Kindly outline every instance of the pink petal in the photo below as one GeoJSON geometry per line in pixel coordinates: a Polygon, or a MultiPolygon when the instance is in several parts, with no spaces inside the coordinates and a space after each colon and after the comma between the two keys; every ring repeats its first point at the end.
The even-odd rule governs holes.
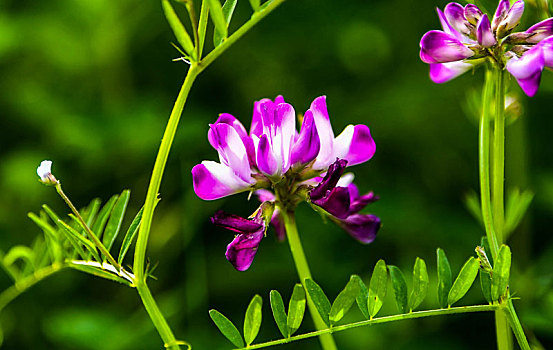
{"type": "Polygon", "coordinates": [[[335,160],[333,149],[334,135],[328,114],[326,102],[326,96],[319,96],[312,103],[309,110],[313,116],[321,146],[315,162],[312,167],[316,170],[325,169],[335,160]]]}
{"type": "Polygon", "coordinates": [[[538,89],[542,71],[545,63],[542,49],[538,46],[537,46],[525,52],[521,57],[513,57],[506,63],[506,68],[516,79],[519,85],[525,93],[527,95],[531,97],[534,96],[538,89]]]}
{"type": "Polygon", "coordinates": [[[489,20],[486,14],[484,14],[478,23],[477,28],[477,37],[478,43],[484,47],[490,47],[496,45],[497,41],[491,29],[491,25],[489,20]]]}
{"type": "Polygon", "coordinates": [[[451,62],[447,63],[430,64],[430,77],[433,82],[438,83],[444,83],[449,81],[463,74],[472,68],[473,66],[472,64],[463,62],[451,62]]]}
{"type": "Polygon", "coordinates": [[[316,126],[314,121],[312,112],[308,110],[305,114],[298,139],[294,143],[291,154],[291,164],[299,164],[303,165],[308,163],[315,159],[319,153],[320,149],[320,141],[316,126]]]}
{"type": "Polygon", "coordinates": [[[193,183],[194,190],[197,196],[205,200],[212,200],[217,199],[246,190],[255,183],[255,181],[247,182],[241,179],[234,173],[232,169],[225,165],[211,161],[205,161],[197,165],[192,169],[193,183]]]}
{"type": "Polygon", "coordinates": [[[251,170],[247,152],[244,144],[237,131],[231,126],[228,124],[221,123],[212,125],[210,130],[213,143],[217,145],[216,148],[219,154],[221,162],[233,169],[233,170],[239,177],[245,181],[249,181],[251,178],[251,170]]]}
{"type": "Polygon", "coordinates": [[[475,5],[471,4],[467,4],[465,7],[464,12],[465,17],[468,21],[470,23],[476,26],[480,19],[483,14],[481,10],[475,5]]]}
{"type": "Polygon", "coordinates": [[[263,134],[260,139],[257,148],[256,156],[257,166],[261,172],[268,176],[280,175],[281,165],[273,153],[272,148],[269,142],[267,135],[263,134]]]}
{"type": "Polygon", "coordinates": [[[474,55],[473,51],[467,47],[456,38],[451,35],[441,31],[434,30],[426,33],[422,38],[420,44],[421,50],[420,52],[421,60],[426,63],[441,63],[457,61],[470,57],[474,55]]]}
{"type": "Polygon", "coordinates": [[[348,161],[348,166],[359,164],[367,161],[372,158],[376,150],[376,146],[374,141],[367,126],[362,124],[357,126],[348,125],[340,135],[336,137],[334,142],[335,156],[336,158],[345,159],[348,161]]]}
{"type": "Polygon", "coordinates": [[[446,5],[444,9],[444,14],[449,24],[459,32],[465,35],[469,35],[470,31],[469,27],[467,26],[468,22],[465,17],[464,12],[464,8],[462,5],[453,2],[446,5]]]}
{"type": "Polygon", "coordinates": [[[549,18],[536,24],[530,27],[525,33],[531,33],[536,34],[527,40],[530,43],[537,43],[544,39],[548,38],[548,37],[553,35],[553,18],[549,18]]]}
{"type": "Polygon", "coordinates": [[[499,24],[504,18],[506,14],[507,11],[509,10],[510,4],[509,0],[500,0],[500,1],[496,10],[492,23],[492,31],[496,30],[499,24]]]}
{"type": "MultiPolygon", "coordinates": [[[[217,120],[213,125],[216,125],[220,123],[229,125],[233,127],[236,131],[242,140],[246,148],[248,154],[248,158],[250,162],[250,165],[255,165],[255,150],[251,138],[249,137],[245,128],[240,121],[230,114],[226,113],[222,113],[217,120]]],[[[208,139],[211,145],[216,149],[218,147],[214,138],[213,132],[211,128],[208,132],[208,139]]]]}

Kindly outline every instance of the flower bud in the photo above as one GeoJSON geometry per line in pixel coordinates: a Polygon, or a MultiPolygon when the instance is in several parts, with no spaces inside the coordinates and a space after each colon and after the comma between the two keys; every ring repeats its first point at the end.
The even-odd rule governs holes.
{"type": "Polygon", "coordinates": [[[54,176],[51,172],[52,161],[48,160],[44,160],[37,169],[37,173],[40,178],[40,180],[43,184],[48,185],[55,185],[59,183],[59,182],[54,176]]]}

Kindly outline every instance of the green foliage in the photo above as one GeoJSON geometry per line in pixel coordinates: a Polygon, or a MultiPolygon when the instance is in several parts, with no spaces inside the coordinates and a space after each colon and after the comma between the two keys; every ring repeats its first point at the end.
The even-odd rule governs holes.
{"type": "Polygon", "coordinates": [[[244,322],[244,339],[247,346],[249,346],[255,339],[259,331],[262,319],[262,299],[260,295],[255,295],[252,299],[246,311],[244,322]]]}
{"type": "Polygon", "coordinates": [[[509,191],[507,198],[507,201],[505,209],[505,214],[504,233],[506,238],[516,229],[522,220],[532,201],[534,196],[533,192],[529,191],[525,191],[521,192],[518,188],[514,188],[509,191]]]}
{"type": "Polygon", "coordinates": [[[284,303],[281,294],[276,290],[271,290],[270,295],[270,302],[273,315],[275,321],[283,337],[288,337],[289,335],[287,316],[285,309],[284,303]]]}
{"type": "Polygon", "coordinates": [[[506,245],[502,245],[499,251],[494,265],[493,272],[491,287],[491,297],[493,301],[498,301],[506,295],[508,291],[508,286],[510,273],[511,259],[511,253],[510,248],[506,245]]]}
{"type": "Polygon", "coordinates": [[[328,298],[319,285],[311,279],[307,278],[305,281],[305,285],[307,293],[311,299],[322,319],[328,327],[330,326],[329,315],[331,308],[331,304],[328,298]]]}
{"type": "Polygon", "coordinates": [[[401,270],[397,267],[392,265],[388,265],[388,270],[389,270],[396,301],[397,308],[400,313],[408,313],[408,293],[407,284],[405,280],[404,276],[401,270]]]}
{"type": "Polygon", "coordinates": [[[338,295],[334,301],[331,307],[328,317],[331,325],[333,325],[340,321],[349,310],[355,301],[359,293],[359,282],[354,278],[350,278],[347,284],[344,288],[338,295]]]}
{"type": "Polygon", "coordinates": [[[174,10],[169,0],[162,0],[162,4],[165,16],[177,40],[181,45],[187,54],[192,57],[194,56],[194,45],[189,35],[174,10]]]}
{"type": "Polygon", "coordinates": [[[452,305],[464,296],[468,291],[472,285],[478,273],[479,269],[479,263],[477,259],[471,256],[464,265],[461,270],[459,274],[455,280],[448,295],[448,305],[452,305]]]}
{"type": "Polygon", "coordinates": [[[387,268],[384,260],[379,260],[375,266],[371,278],[369,286],[368,299],[368,312],[371,319],[378,313],[382,306],[387,292],[388,276],[387,268]]]}
{"type": "Polygon", "coordinates": [[[228,35],[228,29],[227,22],[225,18],[221,4],[218,0],[206,0],[209,6],[209,13],[215,26],[215,30],[220,33],[219,34],[222,38],[226,38],[228,35]]]}
{"type": "Polygon", "coordinates": [[[217,310],[213,309],[209,311],[210,317],[222,334],[238,348],[244,347],[244,341],[238,330],[230,320],[217,310]]]}
{"type": "Polygon", "coordinates": [[[295,284],[289,305],[287,319],[288,337],[295,333],[300,326],[305,312],[306,304],[306,297],[304,287],[300,284],[295,284]]]}
{"type": "Polygon", "coordinates": [[[125,214],[127,206],[130,196],[130,190],[124,190],[119,197],[116,202],[114,206],[106,226],[105,230],[103,234],[103,243],[107,250],[110,250],[120,230],[125,214]]]}
{"type": "MultiPolygon", "coordinates": [[[[226,25],[227,29],[230,22],[233,14],[237,3],[237,0],[226,0],[222,7],[222,10],[226,25]]],[[[223,41],[226,37],[227,36],[217,28],[216,28],[214,32],[213,42],[215,47],[219,46],[223,41]]]]}
{"type": "Polygon", "coordinates": [[[144,207],[143,209],[142,207],[133,220],[127,231],[122,243],[118,258],[118,263],[121,265],[130,246],[139,229],[144,207]]]}
{"type": "Polygon", "coordinates": [[[452,285],[452,274],[449,262],[445,253],[441,248],[438,248],[436,252],[437,254],[437,262],[438,284],[438,300],[440,307],[444,308],[448,306],[448,295],[452,285]]]}
{"type": "Polygon", "coordinates": [[[369,320],[370,316],[368,312],[368,302],[369,292],[366,286],[359,276],[355,275],[352,275],[351,278],[357,281],[359,285],[359,293],[356,299],[356,300],[358,307],[362,313],[365,318],[369,320]]]}
{"type": "Polygon", "coordinates": [[[260,7],[260,0],[249,0],[251,6],[254,11],[255,12],[259,11],[260,7]]]}
{"type": "Polygon", "coordinates": [[[491,277],[490,273],[485,271],[482,269],[480,269],[479,272],[480,283],[482,292],[484,296],[484,297],[488,303],[492,303],[491,290],[491,277]]]}
{"type": "Polygon", "coordinates": [[[413,288],[410,295],[409,300],[409,308],[411,312],[418,307],[426,297],[429,281],[426,265],[423,259],[417,257],[415,263],[413,271],[413,288]]]}

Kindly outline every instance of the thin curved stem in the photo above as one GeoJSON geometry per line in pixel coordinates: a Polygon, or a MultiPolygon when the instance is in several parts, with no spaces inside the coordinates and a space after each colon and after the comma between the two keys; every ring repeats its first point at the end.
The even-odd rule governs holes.
{"type": "Polygon", "coordinates": [[[334,327],[307,333],[288,338],[251,345],[246,349],[258,349],[292,342],[313,337],[347,330],[360,327],[405,320],[444,315],[466,313],[497,311],[502,306],[498,305],[477,305],[475,306],[467,306],[433,310],[419,311],[404,314],[380,317],[354,323],[334,327]]]}
{"type": "MultiPolygon", "coordinates": [[[[305,286],[305,278],[311,278],[311,274],[303,248],[299,237],[295,220],[295,216],[293,211],[289,211],[283,210],[283,217],[287,238],[300,281],[305,286]]],[[[308,307],[316,328],[319,332],[320,331],[328,328],[322,319],[309,295],[307,295],[308,307]]],[[[332,335],[328,332],[319,334],[319,339],[324,350],[336,350],[337,348],[332,335]]]]}

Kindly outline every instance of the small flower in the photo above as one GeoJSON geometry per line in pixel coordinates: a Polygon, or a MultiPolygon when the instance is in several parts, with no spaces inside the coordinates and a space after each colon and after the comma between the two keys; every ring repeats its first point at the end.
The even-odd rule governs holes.
{"type": "Polygon", "coordinates": [[[457,3],[449,3],[443,11],[436,9],[443,31],[433,30],[426,33],[422,38],[420,44],[420,57],[423,62],[430,64],[430,78],[437,83],[443,83],[453,79],[489,59],[501,69],[507,69],[516,79],[519,85],[528,96],[533,96],[537,92],[542,72],[545,67],[553,68],[553,18],[547,19],[530,27],[526,32],[511,33],[518,25],[524,10],[524,4],[523,0],[516,1],[511,7],[508,0],[500,0],[492,21],[477,6],[469,4],[464,7],[457,3]]]}
{"type": "Polygon", "coordinates": [[[43,160],[37,169],[37,173],[40,178],[40,180],[43,184],[48,185],[55,185],[59,182],[54,176],[51,172],[52,161],[48,160],[43,160]]]}
{"type": "Polygon", "coordinates": [[[327,210],[337,220],[346,220],[340,225],[362,242],[370,241],[369,234],[357,234],[352,232],[366,226],[350,215],[355,214],[370,202],[373,194],[361,196],[348,185],[340,186],[344,181],[341,177],[346,166],[366,162],[374,155],[376,146],[367,125],[349,125],[335,138],[328,114],[325,96],[316,98],[304,115],[300,130],[296,130],[296,114],[293,107],[279,95],[275,100],[263,99],[254,103],[254,109],[249,135],[243,124],[230,114],[221,114],[214,124],[209,124],[208,141],[219,154],[219,162],[205,160],[192,169],[193,182],[195,193],[204,200],[213,200],[244,191],[254,192],[262,203],[260,208],[248,219],[218,211],[211,219],[213,223],[239,233],[227,247],[226,256],[237,270],[244,271],[250,267],[269,223],[274,226],[278,240],[283,240],[286,235],[282,214],[293,210],[298,203],[308,200],[308,193],[311,193],[311,201],[327,210]],[[326,172],[324,179],[319,177],[326,172]]]}

